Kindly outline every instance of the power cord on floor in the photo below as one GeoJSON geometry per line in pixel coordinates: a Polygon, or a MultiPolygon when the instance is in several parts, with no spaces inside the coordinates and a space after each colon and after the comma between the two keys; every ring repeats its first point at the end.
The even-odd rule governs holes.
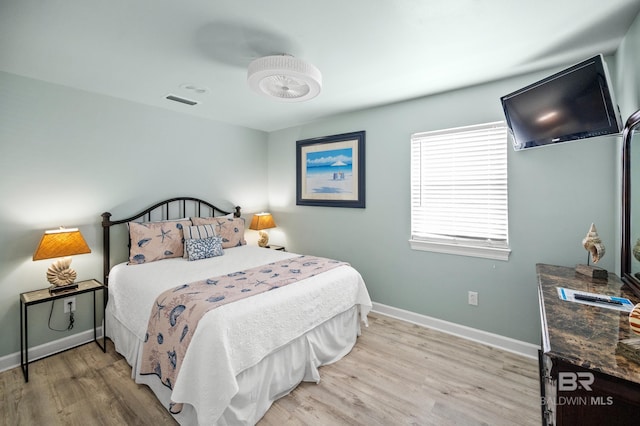
{"type": "Polygon", "coordinates": [[[67,331],[73,329],[74,323],[74,314],[72,310],[71,312],[72,302],[68,302],[69,308],[69,323],[66,329],[57,329],[52,327],[51,324],[51,320],[53,311],[54,309],[55,301],[56,300],[52,301],[51,308],[49,316],[48,327],[50,330],[62,332],[67,331]]]}

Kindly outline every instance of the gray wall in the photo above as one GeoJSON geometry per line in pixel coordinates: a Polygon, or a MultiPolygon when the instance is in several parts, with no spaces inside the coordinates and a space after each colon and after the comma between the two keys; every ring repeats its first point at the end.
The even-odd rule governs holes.
{"type": "MultiPolygon", "coordinates": [[[[618,232],[617,163],[619,159],[618,137],[601,137],[518,152],[509,149],[509,220],[511,256],[507,262],[410,250],[408,242],[410,233],[409,140],[411,133],[496,121],[504,118],[499,100],[501,96],[544,77],[555,70],[543,72],[350,114],[346,114],[307,125],[271,133],[269,137],[269,196],[271,208],[281,233],[272,235],[272,242],[286,244],[290,251],[328,256],[347,260],[361,272],[374,301],[402,309],[532,343],[539,343],[539,317],[535,263],[546,263],[573,266],[587,261],[587,254],[580,242],[594,222],[606,247],[613,248],[618,232]],[[355,131],[366,130],[366,209],[348,209],[299,206],[295,205],[295,140],[355,131]],[[479,292],[479,307],[467,305],[468,290],[479,292]]],[[[618,256],[605,256],[599,265],[609,270],[618,270],[618,256]]]]}
{"type": "MultiPolygon", "coordinates": [[[[79,227],[92,250],[91,254],[73,257],[72,267],[78,272],[78,279],[100,278],[102,274],[100,213],[112,210],[115,219],[125,217],[161,199],[182,195],[189,195],[212,201],[224,208],[241,205],[245,213],[260,210],[267,206],[266,133],[255,131],[50,84],[0,72],[0,312],[3,330],[0,334],[0,357],[19,351],[19,293],[46,287],[45,271],[53,260],[32,261],[31,257],[44,230],[60,226],[79,227]]],[[[88,329],[91,324],[91,298],[80,296],[77,303],[76,326],[72,332],[50,332],[47,327],[50,303],[34,306],[30,311],[30,338],[33,346],[88,329]]],[[[62,313],[62,303],[57,302],[51,322],[58,328],[66,325],[66,318],[62,313]]]]}
{"type": "MultiPolygon", "coordinates": [[[[376,302],[538,344],[539,326],[534,263],[543,262],[570,266],[587,261],[580,243],[591,222],[595,222],[609,252],[600,264],[608,270],[618,270],[619,219],[619,144],[616,138],[599,138],[517,153],[509,150],[510,241],[513,252],[508,262],[415,251],[409,250],[409,138],[412,133],[503,119],[498,97],[549,74],[545,72],[350,114],[266,134],[0,72],[0,319],[4,327],[0,337],[0,357],[19,351],[19,293],[48,286],[43,275],[51,262],[30,260],[43,230],[61,226],[79,226],[93,252],[72,259],[80,279],[102,276],[100,212],[111,210],[119,218],[161,199],[183,194],[201,197],[229,207],[239,203],[247,215],[270,206],[279,227],[270,231],[272,242],[285,244],[289,250],[345,259],[360,270],[376,302]],[[295,140],[366,129],[367,209],[300,207],[295,205],[295,140]],[[466,304],[467,290],[479,291],[479,307],[466,304]]],[[[637,18],[616,56],[615,78],[624,118],[640,105],[640,24],[637,18]]],[[[37,345],[69,335],[46,330],[49,305],[31,310],[31,343],[37,345]]],[[[90,328],[90,300],[79,297],[75,333],[90,328]]],[[[53,324],[59,327],[66,322],[59,304],[54,311],[53,324]]]]}

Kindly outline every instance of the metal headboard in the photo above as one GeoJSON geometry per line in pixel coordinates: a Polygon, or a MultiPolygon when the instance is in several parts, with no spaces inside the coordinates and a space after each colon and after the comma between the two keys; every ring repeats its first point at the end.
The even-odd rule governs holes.
{"type": "MultiPolygon", "coordinates": [[[[193,216],[218,216],[230,214],[231,212],[225,211],[206,201],[197,198],[189,197],[176,197],[159,202],[152,206],[142,211],[124,219],[116,220],[111,220],[112,213],[108,212],[102,213],[103,241],[103,283],[108,286],[108,275],[111,267],[110,260],[111,251],[110,242],[111,226],[123,224],[141,219],[144,221],[178,219],[186,216],[189,212],[193,212],[193,216]]],[[[240,207],[236,206],[233,213],[235,217],[240,217],[240,207]]]]}

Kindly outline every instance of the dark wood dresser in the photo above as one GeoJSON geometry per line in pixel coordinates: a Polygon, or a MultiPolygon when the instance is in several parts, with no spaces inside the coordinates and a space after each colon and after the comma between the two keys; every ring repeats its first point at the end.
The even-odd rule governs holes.
{"type": "Polygon", "coordinates": [[[542,332],[542,348],[539,353],[542,417],[542,423],[548,425],[640,425],[640,364],[616,353],[621,340],[640,336],[631,332],[628,322],[628,313],[603,307],[587,305],[559,299],[557,287],[628,298],[635,304],[640,301],[623,284],[616,275],[609,273],[609,278],[597,280],[575,273],[576,268],[537,264],[542,332]]]}

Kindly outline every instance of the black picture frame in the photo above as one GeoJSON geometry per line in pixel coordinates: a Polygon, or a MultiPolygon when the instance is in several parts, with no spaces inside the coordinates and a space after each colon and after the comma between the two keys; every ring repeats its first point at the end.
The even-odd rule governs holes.
{"type": "Polygon", "coordinates": [[[365,131],[353,132],[296,141],[296,205],[357,208],[365,208],[365,131]]]}

